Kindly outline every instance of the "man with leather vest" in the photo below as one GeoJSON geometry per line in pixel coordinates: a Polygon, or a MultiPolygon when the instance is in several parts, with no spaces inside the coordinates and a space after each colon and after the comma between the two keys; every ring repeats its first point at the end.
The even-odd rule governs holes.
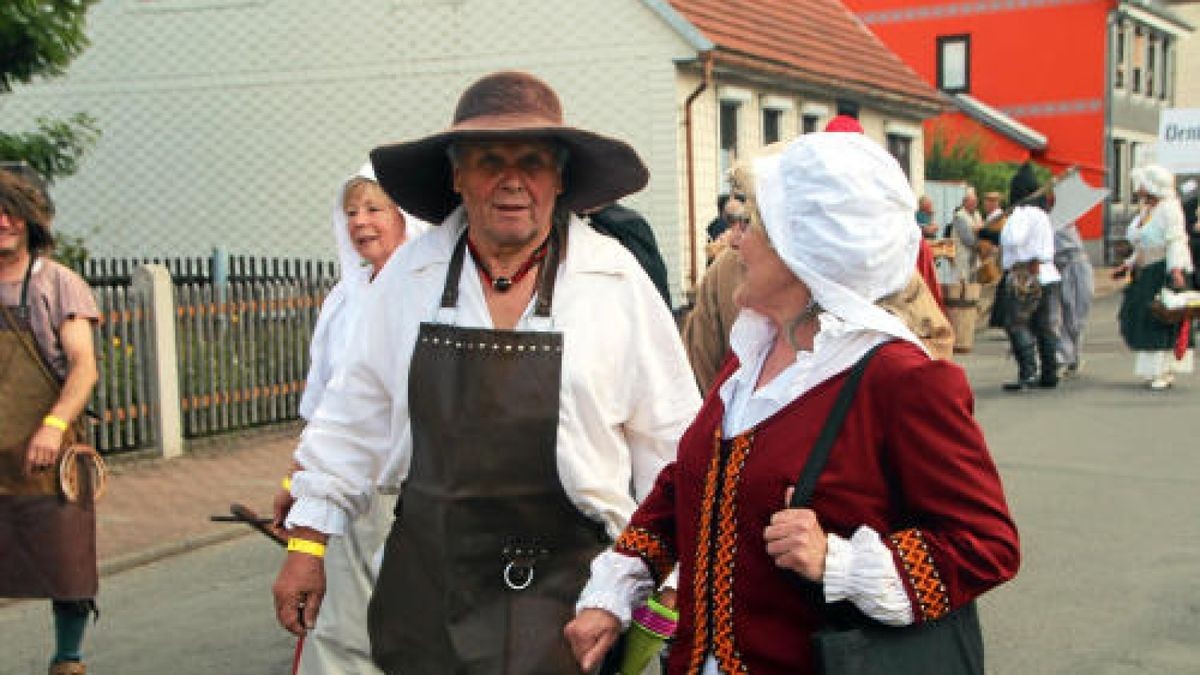
{"type": "Polygon", "coordinates": [[[498,72],[482,78],[462,93],[450,129],[418,140],[380,147],[370,154],[380,183],[403,210],[440,226],[398,252],[372,285],[346,365],[334,376],[294,455],[305,469],[293,475],[289,552],[274,587],[278,620],[297,635],[313,624],[324,590],[322,546],[365,506],[368,493],[381,487],[399,490],[400,500],[367,617],[373,658],[386,673],[553,674],[580,672],[563,635],[594,555],[617,535],[664,465],[674,458],[676,443],[700,402],[674,322],[651,281],[620,243],[593,230],[576,215],[639,191],[649,176],[637,153],[624,142],[564,124],[559,98],[545,82],[523,72],[498,72]]]}
{"type": "Polygon", "coordinates": [[[98,379],[90,324],[98,319],[97,305],[86,283],[73,272],[50,259],[52,207],[34,172],[23,167],[15,170],[0,167],[0,598],[51,598],[57,647],[49,671],[53,675],[79,675],[85,672],[81,654],[84,632],[98,587],[95,536],[95,514],[88,493],[71,502],[60,495],[56,470],[61,454],[78,432],[76,424],[98,379]]]}

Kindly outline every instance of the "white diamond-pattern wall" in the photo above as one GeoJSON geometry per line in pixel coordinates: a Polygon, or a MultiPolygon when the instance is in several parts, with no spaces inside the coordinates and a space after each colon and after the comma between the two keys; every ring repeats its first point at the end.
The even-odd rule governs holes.
{"type": "Polygon", "coordinates": [[[32,128],[35,117],[86,111],[96,117],[104,135],[78,174],[55,185],[61,231],[86,234],[94,255],[205,255],[217,246],[232,253],[333,258],[333,241],[327,224],[336,184],[357,169],[373,146],[429,133],[447,125],[460,90],[484,73],[501,68],[527,69],[547,79],[561,94],[568,122],[619,137],[634,145],[652,170],[650,188],[626,200],[654,225],[677,294],[685,260],[678,157],[680,109],[676,94],[676,60],[695,54],[639,0],[339,0],[104,0],[89,13],[90,48],[72,65],[67,76],[25,86],[0,100],[0,125],[8,131],[32,128]]]}

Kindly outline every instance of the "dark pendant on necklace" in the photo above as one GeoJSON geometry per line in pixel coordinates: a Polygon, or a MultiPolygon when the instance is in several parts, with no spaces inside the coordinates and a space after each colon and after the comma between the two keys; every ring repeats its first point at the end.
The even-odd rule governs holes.
{"type": "Polygon", "coordinates": [[[507,277],[497,277],[492,284],[493,288],[498,292],[503,293],[509,290],[513,285],[513,281],[507,277]]]}

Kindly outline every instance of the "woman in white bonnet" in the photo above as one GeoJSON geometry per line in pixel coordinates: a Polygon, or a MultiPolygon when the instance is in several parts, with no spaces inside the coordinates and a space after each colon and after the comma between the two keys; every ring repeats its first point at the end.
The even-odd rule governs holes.
{"type": "Polygon", "coordinates": [[[1194,268],[1182,207],[1175,189],[1175,177],[1167,168],[1150,164],[1133,176],[1135,188],[1144,194],[1145,212],[1129,227],[1127,238],[1133,246],[1133,255],[1115,271],[1118,276],[1132,271],[1132,282],[1126,287],[1118,316],[1122,337],[1135,354],[1134,372],[1153,390],[1163,390],[1173,385],[1175,374],[1193,372],[1193,358],[1190,322],[1170,324],[1158,320],[1150,311],[1151,303],[1164,287],[1183,289],[1194,268]]]}
{"type": "Polygon", "coordinates": [[[755,189],[747,192],[751,221],[732,238],[746,272],[735,296],[742,308],[729,339],[735,356],[721,371],[700,412],[680,442],[677,460],[666,467],[612,549],[597,557],[567,634],[585,672],[598,662],[637,607],[678,563],[678,626],[669,655],[668,673],[817,673],[811,636],[824,625],[834,602],[865,621],[904,626],[938,619],[963,608],[973,618],[972,600],[1017,573],[1019,544],[995,466],[973,415],[973,396],[962,370],[952,363],[933,359],[905,323],[878,303],[906,286],[913,273],[920,233],[910,224],[916,200],[899,165],[877,143],[857,134],[813,133],[793,141],[783,153],[754,161],[755,189]],[[866,362],[864,375],[808,504],[791,508],[788,497],[851,369],[866,362]]]}
{"type": "MultiPolygon", "coordinates": [[[[372,166],[368,163],[341,185],[332,210],[331,225],[337,245],[342,278],[324,300],[310,346],[310,369],[298,413],[309,420],[317,409],[327,384],[347,355],[356,321],[370,319],[359,315],[360,298],[399,247],[427,231],[429,225],[399,209],[376,182],[372,166]]],[[[297,672],[303,675],[354,675],[380,673],[371,660],[366,627],[366,612],[378,568],[378,552],[390,528],[396,495],[374,494],[368,510],[352,524],[346,536],[331,538],[326,553],[327,590],[317,622],[304,641],[297,672]]],[[[281,529],[293,501],[289,480],[275,499],[275,526],[281,529]]],[[[294,463],[289,474],[301,468],[294,463]]]]}

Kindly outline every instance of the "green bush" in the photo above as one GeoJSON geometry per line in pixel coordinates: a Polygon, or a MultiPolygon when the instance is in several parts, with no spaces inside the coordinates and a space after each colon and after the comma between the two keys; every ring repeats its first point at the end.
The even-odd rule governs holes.
{"type": "MultiPolygon", "coordinates": [[[[950,140],[944,129],[935,129],[925,158],[925,177],[930,180],[963,181],[975,187],[979,194],[995,191],[1006,197],[1011,179],[1021,165],[1013,162],[986,162],[981,159],[983,138],[977,134],[950,140]]],[[[1051,171],[1034,162],[1034,170],[1040,183],[1046,183],[1052,176],[1051,171]]]]}

